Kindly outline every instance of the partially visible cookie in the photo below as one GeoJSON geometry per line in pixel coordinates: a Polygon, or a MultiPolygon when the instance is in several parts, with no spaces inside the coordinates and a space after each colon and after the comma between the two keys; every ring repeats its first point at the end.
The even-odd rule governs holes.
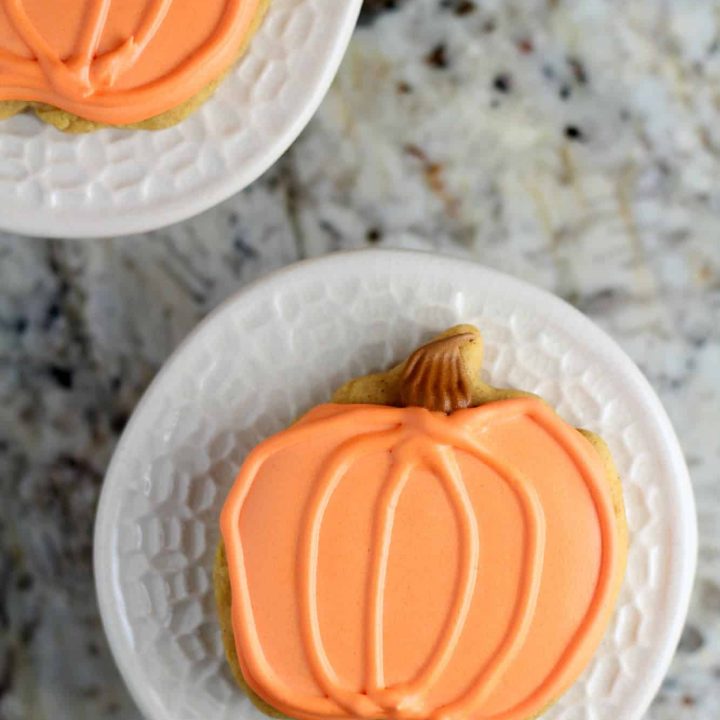
{"type": "Polygon", "coordinates": [[[609,622],[624,573],[628,542],[621,486],[607,447],[598,436],[569,427],[543,400],[524,392],[496,389],[481,381],[482,338],[474,326],[460,325],[445,332],[390,370],[350,381],[335,393],[332,403],[316,407],[289,428],[261,443],[247,458],[222,510],[222,540],[215,559],[214,582],[224,645],[235,678],[259,708],[269,715],[314,720],[322,718],[475,719],[531,720],[556,701],[588,664],[609,622]]]}
{"type": "Polygon", "coordinates": [[[206,3],[189,0],[124,0],[123,4],[104,0],[48,0],[43,14],[37,6],[26,9],[22,3],[14,3],[0,13],[0,113],[0,120],[29,109],[42,120],[68,133],[86,133],[109,125],[137,129],[165,129],[183,120],[209,99],[230,67],[246,50],[265,13],[270,0],[215,0],[206,3]]]}

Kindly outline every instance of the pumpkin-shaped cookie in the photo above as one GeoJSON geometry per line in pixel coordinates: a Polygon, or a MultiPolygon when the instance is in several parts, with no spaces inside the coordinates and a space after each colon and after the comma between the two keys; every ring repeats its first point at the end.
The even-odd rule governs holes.
{"type": "Polygon", "coordinates": [[[191,99],[207,90],[230,66],[239,55],[259,22],[267,0],[97,0],[0,0],[0,116],[10,108],[17,109],[24,103],[38,103],[89,121],[110,124],[137,123],[167,113],[167,125],[193,106],[191,99]]]}
{"type": "Polygon", "coordinates": [[[228,656],[239,680],[264,707],[298,719],[353,718],[528,720],[557,699],[587,665],[605,630],[623,577],[626,535],[620,487],[603,444],[565,423],[538,397],[492,389],[478,380],[482,350],[480,334],[471,326],[459,326],[414,353],[406,362],[387,373],[355,380],[336,393],[335,402],[315,408],[288,429],[261,443],[246,459],[220,517],[223,540],[216,567],[216,586],[228,656]]]}

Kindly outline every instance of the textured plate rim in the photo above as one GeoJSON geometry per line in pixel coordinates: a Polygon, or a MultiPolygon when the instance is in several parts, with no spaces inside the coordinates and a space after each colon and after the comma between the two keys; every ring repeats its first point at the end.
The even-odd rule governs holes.
{"type": "MultiPolygon", "coordinates": [[[[243,164],[235,171],[202,186],[152,204],[127,211],[109,211],[104,219],[97,213],[89,217],[76,216],[77,208],[68,208],[66,212],[56,213],[49,207],[43,213],[33,212],[25,207],[18,213],[7,207],[0,208],[0,231],[34,237],[77,239],[103,238],[121,235],[130,235],[153,231],[182,221],[204,212],[249,186],[276,162],[294,142],[314,115],[333,81],[355,28],[363,0],[341,0],[348,5],[342,24],[313,84],[302,97],[301,104],[295,110],[294,120],[267,145],[264,152],[255,156],[251,162],[243,164]]],[[[252,43],[247,54],[252,54],[252,43]]]]}
{"type": "Polygon", "coordinates": [[[502,285],[516,297],[542,305],[548,317],[561,318],[567,329],[581,328],[589,341],[593,340],[598,354],[621,368],[623,376],[632,382],[656,424],[656,437],[662,441],[668,465],[668,475],[676,479],[671,487],[672,505],[675,509],[678,534],[671,545],[684,550],[673,554],[669,572],[672,582],[663,598],[671,619],[653,665],[643,677],[642,690],[636,693],[634,705],[623,708],[629,714],[622,720],[639,720],[649,707],[672,661],[688,611],[697,563],[698,535],[694,496],[688,470],[679,441],[661,401],[647,379],[631,359],[609,335],[591,320],[564,300],[541,288],[473,261],[459,259],[440,254],[409,250],[370,249],[343,252],[293,263],[248,284],[223,302],[192,330],[165,362],[138,403],[118,443],[105,475],[97,510],[93,543],[93,555],[96,590],[102,623],[116,663],[131,694],[144,716],[151,720],[164,718],[162,700],[134,669],[133,652],[122,629],[124,621],[116,600],[111,537],[115,525],[114,496],[122,491],[121,462],[145,408],[161,398],[163,382],[183,355],[210,325],[221,323],[232,314],[236,306],[273,292],[275,287],[285,286],[295,277],[299,280],[307,276],[348,272],[352,274],[402,264],[406,271],[415,267],[424,270],[432,263],[432,271],[447,277],[454,273],[475,273],[482,277],[485,288],[502,285]]]}

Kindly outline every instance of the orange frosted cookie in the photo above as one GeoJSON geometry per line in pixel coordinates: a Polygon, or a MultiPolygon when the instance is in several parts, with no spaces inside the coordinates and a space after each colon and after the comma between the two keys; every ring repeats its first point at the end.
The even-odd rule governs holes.
{"type": "Polygon", "coordinates": [[[40,118],[66,131],[83,132],[105,125],[121,125],[157,129],[170,126],[183,119],[210,96],[222,76],[242,53],[261,20],[269,0],[0,0],[0,119],[31,108],[40,118]]]}
{"type": "Polygon", "coordinates": [[[453,327],[390,371],[353,380],[335,393],[333,402],[314,408],[288,429],[262,442],[248,456],[227,498],[221,517],[222,541],[216,558],[215,587],[227,656],[237,679],[263,711],[306,720],[326,718],[529,720],[553,703],[578,677],[594,653],[608,625],[624,574],[627,540],[621,486],[603,441],[566,423],[541,399],[524,393],[495,389],[479,381],[483,341],[474,326],[453,327]]]}

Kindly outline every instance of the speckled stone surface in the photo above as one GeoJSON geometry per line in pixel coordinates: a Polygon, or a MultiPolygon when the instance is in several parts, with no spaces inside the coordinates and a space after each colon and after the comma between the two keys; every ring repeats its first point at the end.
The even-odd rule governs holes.
{"type": "Polygon", "coordinates": [[[335,84],[313,122],[288,154],[249,190],[195,219],[148,236],[92,242],[38,241],[0,235],[0,719],[5,720],[100,720],[139,717],[115,669],[99,625],[91,572],[91,535],[94,509],[103,473],[122,427],[154,373],[187,332],[215,305],[247,282],[299,258],[364,246],[427,248],[478,260],[558,293],[603,326],[644,370],[668,409],[686,453],[698,502],[700,530],[699,572],[688,623],[670,673],[648,715],[648,720],[716,720],[720,708],[720,203],[720,2],[697,0],[583,0],[370,0],[335,84]]]}

